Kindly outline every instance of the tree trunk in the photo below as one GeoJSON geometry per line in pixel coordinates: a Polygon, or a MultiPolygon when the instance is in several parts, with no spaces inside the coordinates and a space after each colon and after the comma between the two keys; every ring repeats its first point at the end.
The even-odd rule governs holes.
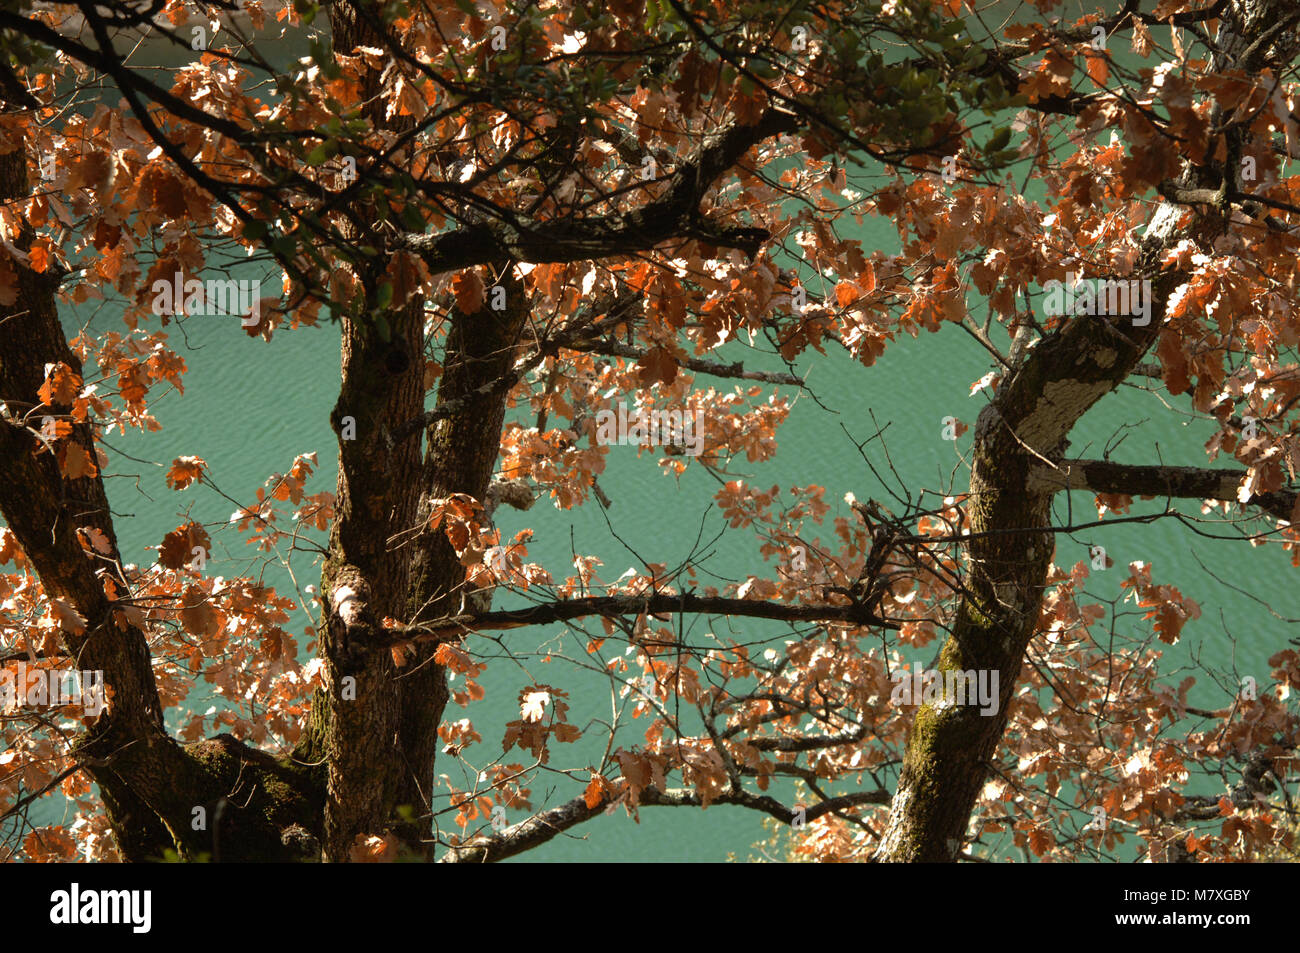
{"type": "MultiPolygon", "coordinates": [[[[506,292],[505,311],[484,310],[470,316],[453,309],[443,372],[438,391],[438,403],[463,402],[459,412],[428,427],[419,514],[422,522],[427,521],[433,501],[460,492],[485,502],[499,454],[508,386],[489,387],[506,376],[514,360],[518,338],[528,312],[528,301],[511,265],[502,262],[500,284],[506,292]]],[[[406,665],[410,673],[401,679],[401,738],[412,762],[422,770],[413,780],[431,786],[438,739],[437,729],[449,696],[444,669],[432,661],[437,646],[421,646],[406,665]]],[[[471,598],[465,587],[465,570],[443,532],[424,530],[415,542],[406,618],[419,623],[458,611],[462,599],[471,598]]]]}
{"type": "MultiPolygon", "coordinates": [[[[18,260],[13,262],[19,278],[16,303],[0,310],[0,401],[8,416],[0,416],[0,510],[51,599],[62,599],[85,619],[85,632],[63,631],[62,640],[70,668],[102,672],[106,689],[112,689],[111,704],[74,743],[72,754],[100,787],[119,851],[129,861],[160,859],[169,850],[184,858],[292,860],[312,851],[299,840],[284,844],[283,830],[294,825],[310,825],[320,810],[320,793],[311,774],[247,747],[227,735],[183,747],[166,734],[146,635],[117,612],[95,570],[110,573],[119,592],[129,592],[101,475],[65,480],[56,460],[34,435],[44,416],[68,417],[71,406],[44,406],[38,393],[50,364],[64,363],[80,376],[83,368],[69,347],[57,317],[57,275],[35,273],[18,260]],[[104,559],[91,561],[77,538],[78,528],[98,528],[110,548],[104,559]],[[203,807],[204,824],[196,824],[196,807],[203,807]]],[[[28,195],[25,148],[0,155],[0,200],[10,201],[28,195]]],[[[70,440],[95,454],[91,423],[74,424],[70,440]]],[[[15,244],[28,250],[33,234],[27,228],[15,244]]]]}
{"type": "MultiPolygon", "coordinates": [[[[448,696],[444,669],[432,662],[436,646],[418,646],[399,668],[390,652],[378,646],[375,638],[385,616],[413,623],[455,611],[464,588],[465,569],[442,533],[425,529],[433,500],[459,492],[484,500],[496,464],[508,387],[478,391],[508,372],[527,307],[522,288],[504,261],[499,268],[509,304],[504,312],[452,313],[438,402],[465,399],[464,407],[429,427],[426,456],[420,461],[419,431],[405,427],[423,414],[424,301],[388,313],[389,339],[355,315],[343,317],[342,385],[332,422],[342,437],[342,418],[354,419],[356,440],[341,440],[336,515],[321,589],[327,615],[322,630],[326,689],[316,695],[312,723],[298,756],[307,761],[324,759],[329,766],[324,848],[327,860],[343,860],[360,835],[396,834],[404,849],[432,860],[431,799],[439,725],[448,696]]],[[[349,51],[359,45],[383,46],[344,4],[331,7],[335,49],[349,51]]],[[[399,132],[405,128],[373,106],[369,118],[377,127],[399,132]]],[[[372,297],[380,274],[362,276],[372,297]]],[[[365,82],[377,93],[377,74],[370,72],[365,82]]],[[[362,221],[370,219],[365,207],[357,210],[362,221]]]]}
{"type": "MultiPolygon", "coordinates": [[[[986,669],[998,672],[1000,693],[997,714],[983,717],[976,706],[920,707],[912,727],[886,831],[874,859],[891,862],[953,861],[959,857],[973,810],[1005,727],[1028,642],[1033,636],[1055,542],[1050,529],[1050,501],[1059,486],[1031,477],[1035,469],[1064,460],[1068,434],[1083,414],[1127,377],[1159,335],[1169,294],[1187,279],[1186,273],[1162,270],[1161,255],[1174,241],[1188,236],[1207,248],[1227,225],[1220,209],[1196,213],[1189,229],[1177,228],[1187,208],[1165,203],[1156,208],[1145,234],[1135,275],[1152,278],[1151,321],[1137,328],[1121,317],[1074,317],[1034,348],[980,414],[975,428],[971,479],[967,508],[971,540],[967,547],[967,578],[952,633],[941,653],[939,669],[986,669]]],[[[1285,4],[1285,0],[1238,0],[1227,9],[1217,39],[1223,52],[1214,65],[1215,72],[1229,67],[1285,4]]],[[[1193,188],[1218,189],[1224,182],[1218,169],[1188,165],[1182,183],[1193,188]]],[[[1295,55],[1294,30],[1285,40],[1258,46],[1248,67],[1257,69],[1265,55],[1288,60],[1295,55]]]]}

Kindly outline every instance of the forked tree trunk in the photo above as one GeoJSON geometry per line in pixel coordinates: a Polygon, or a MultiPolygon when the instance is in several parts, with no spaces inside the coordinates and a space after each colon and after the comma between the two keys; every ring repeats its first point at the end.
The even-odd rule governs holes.
{"type": "MultiPolygon", "coordinates": [[[[393,834],[407,851],[432,859],[431,809],[439,724],[448,696],[444,669],[433,662],[434,647],[420,645],[399,667],[390,652],[369,643],[385,617],[416,623],[456,611],[466,572],[441,532],[425,530],[432,500],[460,492],[484,500],[497,461],[507,388],[479,390],[509,371],[527,306],[522,287],[502,262],[500,282],[507,292],[507,309],[467,315],[452,311],[438,402],[463,401],[456,413],[430,426],[424,461],[419,456],[421,429],[407,426],[423,415],[424,303],[417,299],[400,312],[389,312],[387,341],[368,320],[343,318],[342,386],[332,421],[342,438],[344,417],[355,423],[355,440],[341,439],[336,514],[321,586],[326,615],[322,630],[326,686],[316,695],[311,726],[297,756],[307,762],[323,760],[329,768],[323,849],[327,860],[345,860],[359,836],[393,834]]],[[[342,4],[330,8],[335,48],[347,52],[359,45],[382,46],[382,42],[342,4]]],[[[368,116],[377,127],[403,131],[374,104],[368,116]]],[[[377,72],[367,74],[365,99],[377,103],[377,72]]],[[[379,270],[362,278],[371,297],[383,275],[379,270]]],[[[362,220],[372,219],[372,210],[357,208],[362,220]]]]}

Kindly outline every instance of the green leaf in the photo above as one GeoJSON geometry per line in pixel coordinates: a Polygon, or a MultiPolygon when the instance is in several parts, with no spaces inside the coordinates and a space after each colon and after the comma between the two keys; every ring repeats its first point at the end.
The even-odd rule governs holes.
{"type": "Polygon", "coordinates": [[[401,220],[408,230],[415,232],[423,233],[427,226],[415,205],[407,205],[403,207],[401,214],[401,220]]]}
{"type": "Polygon", "coordinates": [[[1010,127],[1002,127],[997,130],[983,148],[986,153],[995,153],[1005,148],[1010,140],[1011,131],[1010,127]]]}
{"type": "Polygon", "coordinates": [[[305,156],[303,161],[310,166],[318,166],[328,161],[339,153],[338,141],[333,140],[327,140],[314,148],[305,156]]]}

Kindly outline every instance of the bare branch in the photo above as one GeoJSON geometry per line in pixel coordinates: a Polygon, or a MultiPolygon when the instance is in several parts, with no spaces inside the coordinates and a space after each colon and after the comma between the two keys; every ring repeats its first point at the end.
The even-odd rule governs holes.
{"type": "Polygon", "coordinates": [[[403,644],[431,642],[436,643],[457,641],[468,632],[511,629],[592,616],[614,617],[627,615],[702,614],[769,619],[784,622],[832,622],[897,629],[900,624],[875,616],[865,604],[833,605],[802,605],[733,598],[696,596],[692,593],[673,594],[657,593],[650,595],[588,597],[541,604],[521,609],[467,614],[441,619],[422,625],[401,625],[376,631],[367,644],[372,649],[384,649],[403,644]]]}
{"type": "MultiPolygon", "coordinates": [[[[1127,465],[1100,460],[1070,460],[1062,463],[1059,469],[1039,467],[1030,479],[1034,484],[1058,489],[1109,493],[1237,502],[1238,491],[1247,472],[1241,469],[1127,465]]],[[[1295,490],[1279,490],[1251,496],[1247,503],[1281,519],[1291,520],[1298,496],[1295,490]]]]}
{"type": "MultiPolygon", "coordinates": [[[[566,830],[590,819],[608,808],[605,802],[589,808],[584,798],[580,797],[554,808],[541,812],[498,834],[475,837],[464,845],[453,849],[439,859],[439,863],[487,863],[502,860],[538,846],[566,830]]],[[[767,795],[757,795],[742,790],[721,794],[711,799],[709,803],[743,806],[769,815],[787,825],[798,816],[794,809],[767,795]]],[[[804,821],[811,821],[824,815],[866,804],[889,804],[891,793],[882,789],[856,792],[810,805],[803,810],[804,821]]],[[[640,793],[639,806],[704,806],[700,795],[691,790],[646,788],[640,793]]]]}

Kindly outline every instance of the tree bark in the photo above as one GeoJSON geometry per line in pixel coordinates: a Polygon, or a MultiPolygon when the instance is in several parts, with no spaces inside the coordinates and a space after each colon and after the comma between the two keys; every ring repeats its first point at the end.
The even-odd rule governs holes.
{"type": "MultiPolygon", "coordinates": [[[[310,774],[225,736],[182,747],[166,733],[146,635],[117,611],[96,571],[109,575],[119,591],[129,593],[102,476],[65,479],[54,456],[34,435],[45,415],[69,420],[71,406],[44,406],[38,393],[50,364],[64,363],[80,376],[83,367],[69,347],[58,318],[55,274],[38,274],[15,259],[19,282],[15,304],[0,309],[0,423],[0,511],[51,598],[63,600],[85,619],[85,632],[65,630],[61,639],[71,668],[100,672],[112,694],[109,706],[75,742],[71,753],[100,787],[119,851],[130,861],[158,860],[169,850],[184,858],[289,860],[311,855],[301,842],[284,843],[283,830],[319,817],[319,793],[310,774]],[[99,529],[110,548],[102,560],[92,561],[77,538],[78,528],[99,529]],[[206,823],[195,829],[196,807],[203,807],[206,823]]],[[[0,155],[0,200],[9,201],[28,195],[25,148],[0,155]]],[[[94,455],[92,423],[74,423],[70,439],[94,455]]],[[[31,247],[32,231],[26,228],[15,244],[24,251],[31,247]]]]}
{"type": "MultiPolygon", "coordinates": [[[[1058,490],[1231,502],[1239,502],[1238,490],[1248,473],[1245,469],[1121,464],[1106,460],[1068,460],[1058,467],[1040,466],[1033,475],[1034,480],[1058,490]]],[[[1292,521],[1300,494],[1292,490],[1281,489],[1252,495],[1245,504],[1285,520],[1292,521]]]]}
{"type": "MultiPolygon", "coordinates": [[[[1197,211],[1189,229],[1177,228],[1186,209],[1164,202],[1154,212],[1144,236],[1135,275],[1152,278],[1151,321],[1138,328],[1118,316],[1073,317],[1031,351],[981,413],[976,424],[967,511],[972,539],[967,548],[968,571],[952,634],[941,651],[939,670],[988,669],[999,673],[1000,698],[997,713],[985,717],[974,706],[921,706],[910,730],[902,769],[887,827],[874,859],[889,862],[949,862],[960,857],[970,818],[1004,729],[1027,645],[1034,632],[1054,546],[1050,525],[1050,500],[1059,487],[1035,477],[1041,466],[1062,467],[1069,431],[1084,413],[1130,374],[1158,337],[1169,294],[1187,279],[1186,273],[1160,269],[1161,253],[1175,240],[1188,236],[1206,247],[1226,226],[1219,208],[1197,211]]],[[[1229,67],[1280,10],[1281,0],[1238,0],[1227,9],[1217,40],[1224,54],[1216,58],[1215,70],[1229,67]]],[[[1188,165],[1182,185],[1189,188],[1220,186],[1211,168],[1188,165]]],[[[1263,43],[1250,51],[1257,55],[1294,56],[1294,38],[1280,49],[1263,43]]]]}

